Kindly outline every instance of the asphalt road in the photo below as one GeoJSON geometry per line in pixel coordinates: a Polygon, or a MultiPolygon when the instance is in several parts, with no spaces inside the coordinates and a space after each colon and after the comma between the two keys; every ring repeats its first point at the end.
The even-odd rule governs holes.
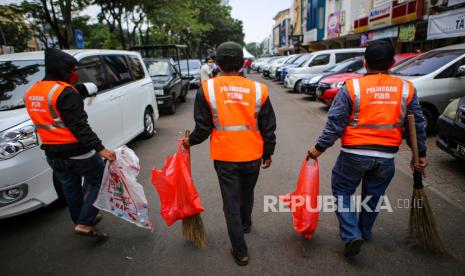
{"type": "MultiPolygon", "coordinates": [[[[304,96],[290,93],[275,82],[265,81],[269,86],[270,97],[278,117],[277,146],[271,169],[262,171],[257,186],[252,232],[246,236],[251,259],[248,267],[238,267],[231,259],[218,182],[208,151],[209,141],[192,149],[192,163],[193,177],[206,211],[202,214],[208,238],[208,247],[203,250],[194,248],[180,236],[180,222],[168,228],[160,218],[158,196],[150,182],[152,166],[163,166],[165,157],[176,150],[177,142],[186,128],[193,128],[193,105],[195,92],[191,91],[185,104],[178,104],[178,114],[162,116],[157,123],[157,133],[151,140],[136,140],[129,144],[137,153],[141,161],[142,170],[139,180],[144,185],[150,208],[150,216],[154,224],[154,232],[142,229],[107,214],[99,225],[112,235],[108,241],[99,243],[72,233],[73,226],[68,216],[67,210],[53,205],[25,215],[0,221],[0,275],[230,275],[234,274],[257,275],[323,275],[330,274],[358,275],[385,274],[436,275],[463,275],[465,268],[465,223],[463,211],[451,205],[442,197],[428,190],[430,201],[435,211],[438,226],[445,242],[456,256],[456,260],[424,253],[406,244],[409,211],[397,200],[410,199],[413,181],[404,168],[398,171],[387,193],[394,212],[382,211],[375,225],[373,239],[362,248],[361,254],[351,261],[346,261],[341,253],[343,245],[338,236],[338,224],[334,213],[321,213],[318,230],[312,240],[305,240],[293,230],[291,214],[264,212],[264,195],[284,195],[294,189],[298,172],[308,146],[317,138],[324,122],[327,110],[304,96]]],[[[330,180],[331,170],[339,151],[339,146],[335,146],[320,157],[320,194],[331,195],[330,180]]],[[[261,80],[256,74],[251,77],[261,80]]]]}

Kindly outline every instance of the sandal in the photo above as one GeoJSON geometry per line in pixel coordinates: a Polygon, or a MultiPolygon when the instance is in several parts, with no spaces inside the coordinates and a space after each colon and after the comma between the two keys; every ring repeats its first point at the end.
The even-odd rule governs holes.
{"type": "Polygon", "coordinates": [[[232,248],[231,251],[230,251],[237,265],[241,266],[245,266],[248,265],[249,260],[248,256],[245,256],[246,259],[244,260],[241,259],[245,257],[242,257],[236,254],[232,248]]]}
{"type": "Polygon", "coordinates": [[[86,232],[85,231],[75,230],[75,234],[79,235],[86,236],[93,238],[96,238],[101,240],[106,239],[108,238],[108,234],[104,232],[98,231],[94,229],[91,230],[86,232]]]}

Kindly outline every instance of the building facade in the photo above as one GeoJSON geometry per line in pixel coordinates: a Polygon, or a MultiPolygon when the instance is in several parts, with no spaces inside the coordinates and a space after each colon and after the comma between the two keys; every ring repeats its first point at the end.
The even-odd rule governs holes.
{"type": "MultiPolygon", "coordinates": [[[[381,40],[387,40],[396,46],[397,53],[423,51],[448,45],[465,42],[465,0],[294,0],[290,9],[290,32],[287,42],[291,42],[288,49],[295,50],[298,45],[302,50],[313,51],[317,50],[358,47],[365,47],[374,41],[381,40]]],[[[283,32],[278,31],[277,24],[283,21],[277,20],[273,32],[274,45],[281,45],[283,32]]]]}
{"type": "Polygon", "coordinates": [[[273,53],[279,55],[288,54],[292,50],[291,45],[289,38],[291,33],[291,22],[290,9],[286,9],[277,13],[275,17],[273,18],[274,22],[272,34],[273,42],[273,50],[272,48],[273,53]]]}

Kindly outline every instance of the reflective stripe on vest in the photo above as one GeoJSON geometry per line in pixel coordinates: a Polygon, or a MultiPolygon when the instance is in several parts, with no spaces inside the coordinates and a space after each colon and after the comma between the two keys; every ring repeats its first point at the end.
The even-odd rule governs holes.
{"type": "Polygon", "coordinates": [[[256,125],[254,126],[247,125],[227,126],[221,126],[219,122],[219,118],[217,110],[217,105],[215,96],[214,83],[214,79],[210,79],[207,81],[208,93],[210,102],[212,110],[214,124],[216,130],[228,131],[251,130],[258,130],[258,116],[261,106],[262,96],[261,87],[260,83],[255,81],[256,96],[255,103],[255,115],[256,125]]]}
{"type": "Polygon", "coordinates": [[[352,122],[349,123],[349,125],[355,128],[359,128],[382,129],[393,129],[397,128],[402,127],[406,115],[407,109],[407,103],[409,95],[409,87],[406,81],[402,80],[403,85],[402,86],[401,114],[396,124],[358,124],[358,119],[360,111],[360,104],[361,100],[360,96],[361,94],[359,80],[357,79],[353,79],[354,97],[354,110],[352,122]]]}
{"type": "Polygon", "coordinates": [[[56,83],[51,89],[48,94],[47,99],[48,108],[53,119],[54,119],[55,123],[54,125],[45,125],[35,124],[35,127],[39,129],[46,129],[50,130],[51,129],[62,128],[66,128],[66,127],[56,112],[56,111],[53,106],[52,102],[53,96],[56,91],[60,86],[60,84],[56,83]]]}

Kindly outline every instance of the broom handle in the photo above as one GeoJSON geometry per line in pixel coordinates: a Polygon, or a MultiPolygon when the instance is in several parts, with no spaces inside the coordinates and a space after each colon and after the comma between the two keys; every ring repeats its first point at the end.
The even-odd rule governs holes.
{"type": "Polygon", "coordinates": [[[408,117],[408,122],[410,138],[410,142],[413,155],[414,164],[416,165],[419,164],[419,155],[418,146],[417,135],[416,131],[415,118],[413,114],[409,114],[408,117]]]}
{"type": "MultiPolygon", "coordinates": [[[[192,169],[190,168],[191,166],[191,157],[190,152],[191,154],[190,148],[190,146],[187,150],[189,158],[189,169],[192,169]]],[[[185,134],[185,138],[189,138],[190,134],[190,130],[188,129],[186,129],[185,134]]]]}

